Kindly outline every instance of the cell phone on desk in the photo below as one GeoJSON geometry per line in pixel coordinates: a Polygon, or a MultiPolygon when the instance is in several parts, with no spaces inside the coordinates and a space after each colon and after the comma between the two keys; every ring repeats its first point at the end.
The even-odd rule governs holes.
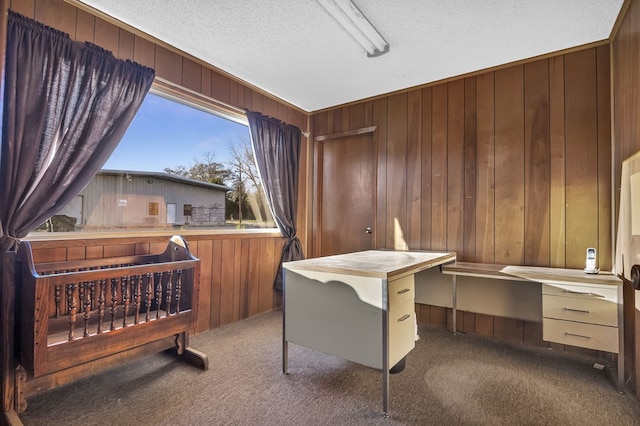
{"type": "Polygon", "coordinates": [[[587,248],[586,255],[586,261],[585,272],[590,273],[596,273],[599,271],[596,267],[596,249],[594,248],[587,248]]]}

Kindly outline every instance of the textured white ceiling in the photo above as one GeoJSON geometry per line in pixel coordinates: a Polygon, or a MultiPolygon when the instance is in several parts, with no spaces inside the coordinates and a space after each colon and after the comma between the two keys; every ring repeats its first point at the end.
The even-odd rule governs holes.
{"type": "Polygon", "coordinates": [[[169,44],[309,112],[455,76],[608,38],[624,0],[353,0],[356,5],[390,44],[390,52],[380,57],[368,58],[365,51],[336,22],[320,4],[313,0],[79,0],[84,3],[169,44]]]}

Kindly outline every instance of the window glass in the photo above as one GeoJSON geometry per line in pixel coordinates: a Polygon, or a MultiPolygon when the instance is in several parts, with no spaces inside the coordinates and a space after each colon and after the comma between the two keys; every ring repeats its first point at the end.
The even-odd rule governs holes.
{"type": "Polygon", "coordinates": [[[266,201],[254,161],[246,119],[224,116],[221,112],[198,107],[155,92],[148,94],[127,132],[102,169],[73,201],[39,228],[39,232],[136,231],[140,230],[273,228],[275,225],[266,201]]]}

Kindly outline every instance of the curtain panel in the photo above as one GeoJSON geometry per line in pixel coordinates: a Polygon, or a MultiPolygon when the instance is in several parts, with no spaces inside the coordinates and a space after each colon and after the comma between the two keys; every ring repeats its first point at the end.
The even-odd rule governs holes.
{"type": "Polygon", "coordinates": [[[131,62],[117,59],[109,52],[93,44],[72,41],[68,35],[13,12],[9,11],[7,33],[2,140],[0,155],[0,254],[10,249],[29,232],[66,205],[79,193],[106,161],[123,136],[152,84],[155,74],[152,69],[131,62]]]}
{"type": "Polygon", "coordinates": [[[274,290],[282,291],[282,262],[304,259],[301,243],[296,234],[296,223],[300,150],[301,144],[301,130],[295,126],[286,124],[276,119],[251,111],[246,111],[248,117],[251,140],[257,167],[266,195],[267,200],[274,218],[286,241],[283,248],[280,262],[274,282],[274,290]]]}

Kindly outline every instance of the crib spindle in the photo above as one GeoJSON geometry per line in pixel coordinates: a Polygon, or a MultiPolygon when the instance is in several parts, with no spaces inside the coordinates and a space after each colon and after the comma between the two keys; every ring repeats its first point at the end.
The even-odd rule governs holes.
{"type": "Polygon", "coordinates": [[[158,273],[158,278],[156,282],[155,303],[156,301],[156,319],[160,319],[160,311],[162,299],[162,283],[164,275],[164,273],[158,273]]]}
{"type": "Polygon", "coordinates": [[[115,325],[115,318],[117,310],[117,288],[118,282],[117,278],[112,278],[111,281],[111,319],[110,330],[115,330],[116,326],[115,325]]]}
{"type": "Polygon", "coordinates": [[[98,310],[98,323],[97,334],[102,334],[102,324],[104,319],[105,311],[106,287],[106,279],[100,279],[99,282],[98,310]]]}
{"type": "Polygon", "coordinates": [[[171,312],[171,306],[172,286],[172,282],[173,276],[172,271],[169,271],[168,274],[167,286],[166,291],[166,317],[170,316],[171,312]]]}
{"type": "Polygon", "coordinates": [[[177,272],[176,285],[175,291],[176,291],[175,299],[176,303],[176,313],[179,313],[180,311],[181,289],[182,291],[182,271],[183,270],[179,269],[175,272],[177,272]]]}
{"type": "Polygon", "coordinates": [[[94,282],[83,282],[80,288],[83,288],[83,295],[84,297],[80,299],[82,301],[84,314],[83,316],[84,320],[84,326],[83,337],[88,337],[90,333],[89,332],[89,323],[91,315],[91,294],[94,292],[91,290],[94,285],[94,282]]]}
{"type": "Polygon", "coordinates": [[[127,317],[129,305],[129,286],[128,277],[121,277],[121,289],[122,297],[123,313],[123,317],[122,328],[127,327],[127,317]]]}
{"type": "Polygon", "coordinates": [[[78,309],[80,309],[80,313],[84,312],[83,306],[84,300],[84,296],[85,288],[83,284],[84,283],[78,283],[78,309]]]}
{"type": "Polygon", "coordinates": [[[140,305],[141,297],[140,290],[141,292],[141,283],[142,279],[141,275],[136,275],[132,278],[135,280],[134,293],[134,324],[138,324],[139,322],[140,305]]]}
{"type": "Polygon", "coordinates": [[[89,287],[90,299],[89,297],[90,309],[93,310],[95,309],[95,281],[91,281],[89,287]]]}
{"type": "Polygon", "coordinates": [[[74,340],[74,331],[76,319],[77,306],[75,298],[76,288],[77,290],[77,284],[74,283],[70,283],[66,285],[68,305],[69,331],[68,341],[74,340]]]}
{"type": "Polygon", "coordinates": [[[154,280],[153,281],[154,274],[148,273],[146,275],[147,279],[146,292],[145,290],[146,309],[145,322],[148,322],[150,319],[150,315],[151,305],[153,300],[154,280]]]}
{"type": "Polygon", "coordinates": [[[54,292],[55,308],[55,318],[59,318],[60,316],[60,312],[61,292],[61,286],[56,284],[54,292]]]}

